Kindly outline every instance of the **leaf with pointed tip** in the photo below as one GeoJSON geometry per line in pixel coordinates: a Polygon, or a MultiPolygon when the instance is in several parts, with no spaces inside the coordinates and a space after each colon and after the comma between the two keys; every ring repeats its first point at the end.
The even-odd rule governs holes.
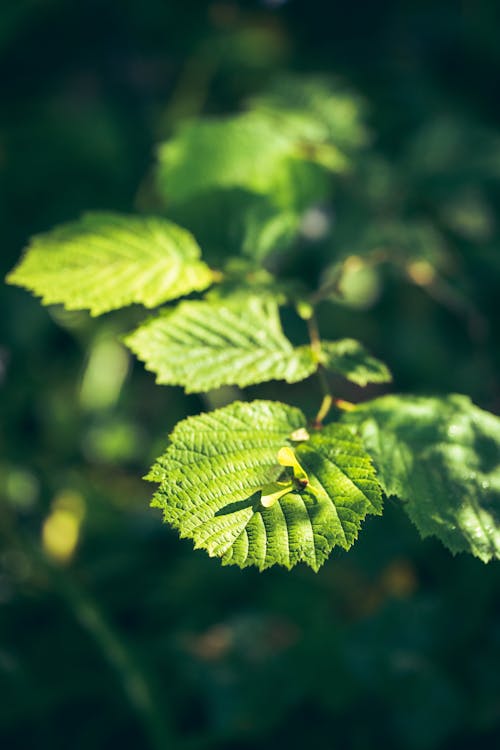
{"type": "Polygon", "coordinates": [[[316,370],[317,364],[310,346],[294,347],[283,333],[276,302],[256,297],[243,297],[218,301],[187,301],[140,326],[124,340],[127,345],[157,376],[157,383],[184,386],[187,392],[200,392],[226,385],[237,385],[241,387],[273,379],[282,379],[291,383],[304,379],[316,370]]]}
{"type": "Polygon", "coordinates": [[[298,409],[277,402],[255,401],[250,403],[235,402],[229,406],[179,423],[172,434],[170,446],[152,469],[148,479],[161,483],[152,504],[163,509],[165,519],[178,529],[182,537],[192,538],[197,548],[205,548],[211,556],[221,557],[223,564],[254,565],[261,569],[277,564],[290,568],[301,561],[317,570],[336,545],[348,550],[356,539],[361,523],[368,513],[381,513],[381,494],[371,462],[352,430],[342,425],[333,424],[303,442],[294,442],[292,437],[305,434],[305,418],[298,409]],[[286,446],[293,447],[308,478],[307,484],[297,482],[279,462],[277,453],[286,446]],[[292,483],[295,491],[273,497],[279,479],[292,483]]]}
{"type": "Polygon", "coordinates": [[[364,386],[370,383],[381,383],[390,382],[392,378],[390,371],[384,363],[371,356],[361,343],[353,339],[342,339],[337,341],[322,341],[321,346],[321,363],[328,369],[339,374],[360,386],[364,386]]]}
{"type": "Polygon", "coordinates": [[[212,272],[200,259],[200,250],[194,238],[189,232],[162,218],[125,216],[111,213],[94,213],[84,215],[81,219],[34,238],[21,262],[7,277],[7,282],[25,287],[42,297],[44,304],[62,303],[68,310],[89,309],[93,316],[134,303],[141,303],[147,307],[154,307],[163,302],[209,286],[214,278],[212,272]]]}
{"type": "Polygon", "coordinates": [[[435,535],[454,553],[468,551],[485,562],[500,557],[500,419],[478,408],[465,396],[453,395],[444,398],[431,398],[407,396],[388,396],[366,403],[342,418],[346,423],[358,425],[367,451],[372,456],[384,491],[401,499],[408,514],[423,537],[435,535]]]}

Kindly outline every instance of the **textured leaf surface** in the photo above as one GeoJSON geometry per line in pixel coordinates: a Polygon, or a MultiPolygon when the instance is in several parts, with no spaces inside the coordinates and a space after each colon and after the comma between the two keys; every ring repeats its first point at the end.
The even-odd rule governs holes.
{"type": "Polygon", "coordinates": [[[408,514],[423,536],[435,535],[454,552],[468,551],[484,561],[500,557],[500,419],[474,406],[467,397],[454,395],[441,399],[435,398],[387,396],[367,403],[344,417],[346,422],[359,424],[366,448],[373,458],[381,484],[388,495],[396,495],[401,499],[408,514]]]}
{"type": "Polygon", "coordinates": [[[200,249],[189,232],[164,219],[126,216],[108,213],[85,214],[80,220],[34,238],[23,259],[7,278],[8,282],[25,287],[40,295],[46,304],[61,303],[68,309],[88,309],[95,315],[133,303],[142,303],[149,308],[193,291],[205,289],[212,282],[212,272],[200,259],[200,249]]]}
{"type": "Polygon", "coordinates": [[[175,427],[168,450],[157,462],[148,478],[161,484],[152,504],[163,508],[165,520],[176,526],[182,536],[193,539],[196,547],[205,548],[211,556],[221,557],[224,564],[255,565],[261,570],[277,563],[289,568],[299,562],[305,562],[316,571],[336,545],[348,550],[356,538],[361,523],[367,513],[381,513],[381,494],[372,465],[358,438],[344,425],[332,425],[305,442],[297,443],[292,438],[304,435],[305,419],[299,410],[277,402],[255,401],[250,403],[236,402],[225,408],[183,421],[175,427]],[[291,470],[279,464],[278,453],[285,446],[292,446],[309,479],[309,483],[278,499],[266,508],[261,501],[262,490],[268,494],[270,484],[291,477],[291,470]]]}
{"type": "Polygon", "coordinates": [[[199,392],[225,385],[237,385],[241,387],[273,379],[282,379],[288,382],[296,382],[309,376],[317,367],[311,348],[307,346],[294,348],[282,331],[276,302],[255,297],[248,297],[234,300],[210,301],[188,301],[144,324],[126,338],[126,343],[137,356],[146,363],[146,367],[156,373],[158,383],[184,386],[187,392],[199,392]]]}
{"type": "Polygon", "coordinates": [[[361,386],[365,386],[369,383],[382,383],[391,381],[392,377],[390,372],[385,364],[371,356],[361,343],[353,339],[344,339],[336,341],[322,341],[322,364],[328,369],[338,373],[347,379],[361,386]]]}

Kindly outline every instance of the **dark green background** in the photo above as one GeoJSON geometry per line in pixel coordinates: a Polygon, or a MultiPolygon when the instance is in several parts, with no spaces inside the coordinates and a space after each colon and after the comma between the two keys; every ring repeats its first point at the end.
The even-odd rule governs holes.
{"type": "MultiPolygon", "coordinates": [[[[136,363],[112,403],[90,406],[81,400],[82,377],[100,336],[124,332],[141,316],[134,310],[95,320],[48,310],[22,290],[2,286],[0,296],[0,395],[1,399],[0,516],[0,741],[3,748],[215,748],[232,749],[319,746],[328,748],[406,750],[494,748],[500,744],[500,569],[465,556],[454,558],[434,540],[422,542],[400,509],[389,501],[383,518],[369,519],[353,551],[335,554],[318,575],[306,570],[258,572],[226,568],[177,538],[148,507],[150,487],[140,480],[178,419],[207,407],[200,398],[158,386],[136,363]],[[49,561],[41,543],[41,530],[57,496],[78,492],[86,507],[78,548],[66,566],[49,561]]],[[[500,4],[483,0],[436,2],[209,2],[17,0],[0,8],[0,168],[1,276],[11,269],[30,236],[90,209],[132,210],[141,207],[156,143],[170,134],[173,121],[184,114],[232,111],[281,71],[334,73],[365,98],[376,148],[398,172],[399,185],[410,195],[405,212],[435,220],[441,200],[472,190],[491,220],[488,232],[465,236],[442,229],[453,260],[452,284],[461,303],[444,304],[388,271],[376,302],[369,309],[322,312],[325,325],[341,335],[357,335],[391,366],[398,392],[464,392],[489,411],[500,411],[498,328],[499,233],[494,209],[499,195],[500,4]],[[460,134],[453,158],[434,171],[442,143],[423,178],[407,167],[406,154],[419,133],[444,116],[460,134]]],[[[314,408],[317,398],[309,383],[289,388],[289,401],[314,408]]],[[[284,397],[281,386],[249,389],[250,395],[284,397]]]]}

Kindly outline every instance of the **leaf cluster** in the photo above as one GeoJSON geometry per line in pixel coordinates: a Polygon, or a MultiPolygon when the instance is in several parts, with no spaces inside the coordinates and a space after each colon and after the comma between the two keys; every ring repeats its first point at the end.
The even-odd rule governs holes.
{"type": "Polygon", "coordinates": [[[350,549],[367,514],[381,515],[384,496],[397,498],[423,536],[435,535],[454,552],[468,551],[485,561],[500,557],[500,420],[472,405],[465,397],[430,398],[383,396],[357,406],[334,397],[330,389],[330,372],[362,387],[391,381],[387,365],[372,356],[356,339],[323,340],[317,327],[316,307],[341,303],[353,269],[392,260],[422,285],[432,283],[444,256],[438,235],[425,223],[374,222],[364,233],[356,256],[342,250],[328,253],[313,287],[286,271],[286,259],[324,240],[329,248],[331,199],[341,181],[356,178],[356,154],[366,148],[368,135],[362,121],[362,105],[354,96],[315,79],[287,82],[251,102],[248,109],[229,118],[201,118],[183,124],[158,150],[156,184],[161,208],[157,216],[94,213],[35,238],[7,281],[31,289],[46,304],[62,303],[68,310],[87,309],[95,316],[133,303],[160,309],[123,339],[159,382],[201,394],[227,385],[242,388],[272,380],[295,383],[316,375],[323,392],[318,413],[309,418],[292,405],[268,400],[241,401],[180,422],[147,478],[160,484],[152,503],[163,510],[165,520],[225,564],[290,567],[302,561],[317,570],[335,547],[350,549]],[[287,335],[280,312],[285,306],[303,320],[308,341],[294,341],[287,335]]]}

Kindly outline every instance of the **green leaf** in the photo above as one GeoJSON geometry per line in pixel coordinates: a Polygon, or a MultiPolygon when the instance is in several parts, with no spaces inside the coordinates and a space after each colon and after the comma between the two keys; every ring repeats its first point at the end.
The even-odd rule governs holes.
{"type": "Polygon", "coordinates": [[[236,256],[228,259],[223,269],[221,281],[206,292],[204,298],[211,301],[221,301],[229,298],[258,297],[276,302],[279,305],[285,305],[289,302],[295,304],[308,296],[308,289],[300,280],[291,278],[283,279],[274,276],[263,268],[255,265],[250,259],[236,256]]]}
{"type": "Polygon", "coordinates": [[[266,120],[247,115],[235,117],[197,121],[181,126],[173,138],[159,147],[159,181],[170,201],[174,203],[183,202],[195,195],[216,188],[228,188],[241,187],[258,193],[266,192],[274,178],[276,163],[290,152],[290,140],[271,130],[266,120]]]}
{"type": "Polygon", "coordinates": [[[161,484],[152,504],[163,509],[165,519],[179,530],[182,537],[192,538],[197,548],[205,548],[211,556],[221,557],[224,564],[255,565],[261,570],[276,564],[289,568],[302,561],[317,570],[336,545],[348,550],[356,538],[362,521],[368,513],[381,513],[381,494],[373,467],[358,438],[346,426],[334,424],[302,443],[294,439],[309,437],[305,429],[306,420],[298,409],[277,402],[255,401],[250,403],[237,402],[211,413],[189,418],[178,424],[171,436],[170,446],[154,466],[148,478],[161,484]],[[284,447],[295,451],[308,480],[296,480],[290,470],[279,463],[278,454],[284,447]],[[295,488],[293,492],[281,494],[287,480],[295,488]]]}
{"type": "Polygon", "coordinates": [[[281,379],[291,383],[304,379],[316,370],[317,364],[310,346],[294,347],[282,332],[277,303],[273,300],[256,297],[242,297],[218,301],[187,301],[142,325],[125,339],[126,344],[146,364],[146,368],[156,373],[158,383],[184,386],[187,392],[201,392],[224,385],[237,385],[241,387],[273,379],[281,379]]]}
{"type": "Polygon", "coordinates": [[[269,201],[249,201],[245,210],[241,216],[241,233],[242,239],[241,248],[243,254],[259,261],[264,259],[275,251],[279,251],[291,246],[300,229],[302,212],[293,208],[289,210],[278,208],[269,201]]]}
{"type": "Polygon", "coordinates": [[[7,278],[7,282],[25,287],[41,296],[45,304],[62,303],[69,310],[88,308],[93,316],[134,303],[141,303],[148,307],[154,307],[163,302],[209,286],[212,281],[212,272],[200,259],[200,250],[193,236],[187,231],[168,221],[159,218],[126,216],[109,213],[85,214],[81,219],[34,238],[23,259],[7,278]]]}
{"type": "Polygon", "coordinates": [[[355,150],[367,144],[368,133],[363,123],[365,106],[358,96],[340,88],[336,82],[325,77],[313,76],[296,76],[288,75],[278,77],[267,92],[253,99],[252,103],[254,107],[275,117],[278,127],[293,128],[304,137],[310,140],[327,140],[342,150],[355,150]]]}
{"type": "Polygon", "coordinates": [[[293,118],[285,116],[284,123],[268,112],[248,112],[231,117],[206,119],[184,124],[170,140],[159,147],[159,163],[157,173],[159,192],[165,199],[169,214],[191,229],[206,248],[215,253],[223,248],[238,249],[248,256],[262,260],[272,252],[278,252],[290,246],[300,232],[302,214],[310,205],[326,200],[330,193],[329,171],[344,169],[344,159],[334,146],[324,141],[325,130],[298,127],[293,118]]]}
{"type": "MultiPolygon", "coordinates": [[[[280,252],[291,247],[299,233],[304,208],[300,202],[305,200],[308,206],[311,202],[324,199],[324,180],[320,179],[308,188],[305,180],[294,180],[292,189],[296,193],[272,190],[267,194],[260,194],[239,188],[215,189],[202,193],[197,193],[182,203],[172,203],[167,194],[166,209],[170,218],[189,229],[197,238],[204,252],[214,265],[219,266],[236,253],[242,252],[246,256],[261,261],[273,252],[280,252]],[[310,194],[314,187],[314,195],[310,194]]],[[[299,161],[298,174],[304,176],[307,167],[316,167],[299,161]]]]}
{"type": "Polygon", "coordinates": [[[336,341],[323,341],[321,345],[321,363],[328,369],[340,374],[347,379],[361,386],[365,386],[369,383],[383,383],[392,381],[391,373],[385,364],[370,355],[361,343],[353,339],[343,339],[336,341]]]}
{"type": "Polygon", "coordinates": [[[278,127],[274,119],[265,113],[247,112],[233,117],[204,119],[182,125],[173,138],[159,147],[159,159],[158,178],[160,187],[171,203],[182,203],[194,196],[218,189],[240,188],[255,194],[267,194],[291,190],[289,168],[295,160],[310,162],[320,161],[314,151],[305,152],[303,142],[303,133],[293,128],[278,127]]]}
{"type": "Polygon", "coordinates": [[[406,396],[387,396],[362,405],[342,418],[345,422],[358,424],[367,450],[373,458],[381,484],[387,495],[396,495],[403,501],[405,509],[423,537],[435,535],[454,553],[468,551],[486,562],[493,558],[500,558],[500,419],[476,407],[464,396],[453,395],[442,399],[406,396]]]}

